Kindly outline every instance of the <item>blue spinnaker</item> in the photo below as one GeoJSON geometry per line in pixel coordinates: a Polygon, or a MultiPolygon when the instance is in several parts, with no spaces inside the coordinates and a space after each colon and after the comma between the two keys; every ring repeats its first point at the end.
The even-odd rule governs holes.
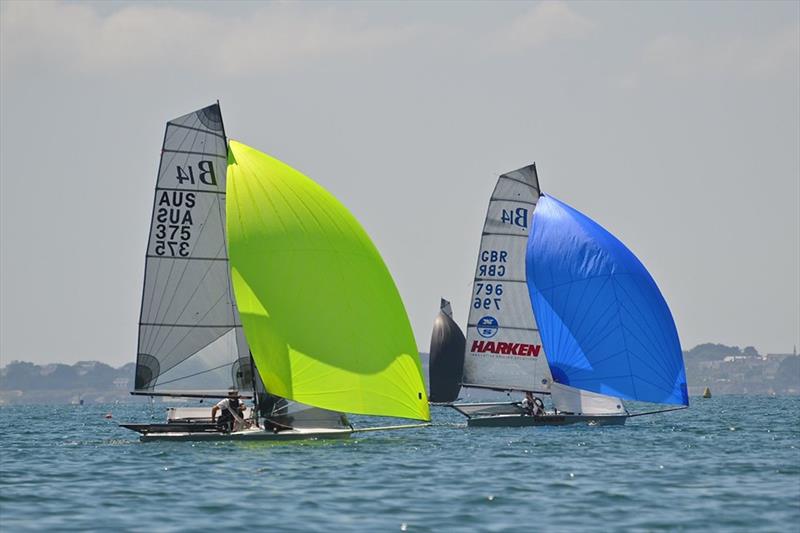
{"type": "Polygon", "coordinates": [[[554,381],[581,389],[626,399],[660,403],[688,405],[686,377],[678,334],[669,308],[651,275],[629,249],[601,226],[575,209],[552,197],[543,195],[535,208],[526,254],[526,271],[529,293],[554,381]]]}

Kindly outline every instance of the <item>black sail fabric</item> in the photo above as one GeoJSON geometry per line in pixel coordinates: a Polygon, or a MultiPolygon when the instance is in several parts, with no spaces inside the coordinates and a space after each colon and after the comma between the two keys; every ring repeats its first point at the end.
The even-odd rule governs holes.
{"type": "Polygon", "coordinates": [[[442,309],[437,316],[434,322],[430,346],[429,380],[430,386],[430,401],[436,403],[451,402],[456,400],[460,391],[464,363],[465,337],[462,331],[452,318],[452,313],[449,302],[442,300],[442,309]]]}

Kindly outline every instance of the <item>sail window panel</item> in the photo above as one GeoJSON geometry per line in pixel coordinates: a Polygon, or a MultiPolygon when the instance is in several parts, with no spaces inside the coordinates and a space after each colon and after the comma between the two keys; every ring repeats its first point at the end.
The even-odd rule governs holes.
{"type": "Polygon", "coordinates": [[[340,429],[350,427],[346,416],[339,412],[315,407],[296,402],[283,399],[279,399],[268,416],[269,421],[285,426],[290,426],[296,428],[323,428],[340,429]]]}
{"type": "MultiPolygon", "coordinates": [[[[140,344],[139,360],[136,365],[143,364],[156,367],[157,371],[151,374],[147,383],[137,384],[137,389],[146,389],[151,390],[161,375],[199,353],[204,348],[210,345],[233,328],[192,328],[165,326],[140,326],[139,334],[140,344]],[[150,358],[155,359],[156,364],[149,363],[150,358]]],[[[210,388],[219,389],[227,388],[229,379],[224,382],[217,384],[210,388]]],[[[233,360],[228,353],[229,361],[233,360]]]]}
{"type": "MultiPolygon", "coordinates": [[[[232,369],[235,363],[231,356],[237,349],[235,331],[231,329],[220,336],[220,330],[208,331],[206,340],[200,339],[198,335],[194,335],[177,344],[172,356],[165,358],[165,363],[175,365],[162,370],[154,384],[152,390],[180,391],[225,390],[236,385],[232,369]],[[204,346],[197,346],[192,343],[204,343],[204,346]],[[213,335],[217,335],[217,339],[212,339],[213,335]]],[[[178,336],[180,332],[176,330],[170,333],[174,336],[178,336]]],[[[167,342],[175,339],[170,337],[167,342]]]]}
{"type": "Polygon", "coordinates": [[[227,263],[223,261],[195,261],[151,258],[147,263],[142,319],[141,324],[148,324],[191,326],[219,326],[232,327],[235,323],[230,289],[227,285],[228,270],[227,263]]]}

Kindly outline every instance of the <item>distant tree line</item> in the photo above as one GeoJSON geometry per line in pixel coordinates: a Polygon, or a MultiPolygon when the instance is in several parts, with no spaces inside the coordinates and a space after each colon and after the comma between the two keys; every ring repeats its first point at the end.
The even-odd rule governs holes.
{"type": "MultiPolygon", "coordinates": [[[[763,358],[752,345],[744,348],[711,343],[705,343],[683,352],[690,390],[693,395],[708,385],[715,393],[790,394],[800,394],[800,356],[790,355],[763,358]]],[[[30,362],[13,361],[0,369],[0,403],[14,403],[23,401],[46,402],[74,401],[79,398],[129,399],[128,392],[132,387],[136,364],[130,363],[116,369],[99,361],[84,361],[73,365],[59,364],[38,365],[30,362]]],[[[427,380],[427,354],[421,354],[424,372],[427,380]]]]}
{"type": "Polygon", "coordinates": [[[73,365],[60,364],[38,365],[29,362],[13,361],[0,370],[0,390],[21,390],[25,391],[86,389],[91,390],[111,390],[119,387],[114,382],[119,379],[132,381],[136,364],[130,363],[116,369],[104,363],[95,361],[80,362],[73,365]]]}

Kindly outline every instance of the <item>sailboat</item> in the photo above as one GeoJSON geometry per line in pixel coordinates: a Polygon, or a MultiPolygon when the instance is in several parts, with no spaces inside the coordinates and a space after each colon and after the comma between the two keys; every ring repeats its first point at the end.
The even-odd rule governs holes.
{"type": "Polygon", "coordinates": [[[585,423],[593,425],[621,425],[630,417],[676,409],[674,408],[631,414],[622,400],[688,406],[686,376],[677,332],[669,308],[650,274],[629,249],[596,222],[563,202],[541,192],[535,163],[500,176],[490,199],[479,250],[466,336],[462,386],[528,394],[540,408],[534,410],[525,402],[457,403],[451,406],[468,417],[468,426],[528,426],[585,423]],[[554,409],[544,412],[542,398],[550,395],[554,409]]]}
{"type": "Polygon", "coordinates": [[[431,338],[429,354],[429,378],[430,390],[429,399],[432,404],[446,404],[457,400],[461,387],[461,379],[463,371],[465,342],[464,334],[453,318],[452,306],[448,300],[442,298],[440,304],[440,311],[435,319],[431,338]]]}
{"type": "Polygon", "coordinates": [[[134,391],[137,395],[208,399],[226,398],[231,392],[254,402],[231,432],[222,431],[211,419],[211,407],[170,408],[166,424],[121,424],[141,434],[143,440],[266,440],[347,436],[355,430],[343,413],[426,420],[430,418],[416,343],[400,295],[379,253],[359,223],[333,195],[295,169],[252,148],[227,138],[218,103],[167,122],[158,174],[145,264],[134,391]]]}

